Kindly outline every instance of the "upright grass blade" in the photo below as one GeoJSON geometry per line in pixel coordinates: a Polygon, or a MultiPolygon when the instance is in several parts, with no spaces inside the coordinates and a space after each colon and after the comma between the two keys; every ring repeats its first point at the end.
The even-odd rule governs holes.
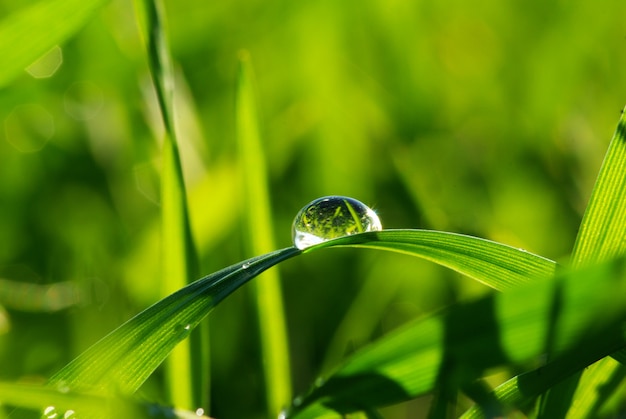
{"type": "MultiPolygon", "coordinates": [[[[238,147],[242,170],[244,177],[245,221],[246,251],[252,254],[263,254],[275,248],[273,237],[269,195],[267,184],[267,171],[259,133],[253,70],[248,52],[241,52],[240,57],[240,68],[238,77],[236,110],[238,147]]],[[[275,417],[291,398],[291,383],[288,346],[279,274],[277,270],[272,270],[263,274],[259,280],[252,283],[251,290],[255,299],[261,338],[261,354],[263,361],[268,416],[275,417]]]]}
{"type": "Polygon", "coordinates": [[[68,389],[78,391],[111,392],[123,394],[133,393],[163,361],[173,348],[187,337],[191,331],[213,307],[239,287],[270,267],[301,252],[294,248],[286,248],[230,266],[190,284],[153,305],[131,319],[92,346],[51,378],[50,384],[54,386],[62,385],[68,389]]]}
{"type": "Polygon", "coordinates": [[[348,245],[352,247],[361,247],[387,250],[414,255],[450,268],[498,290],[507,290],[536,279],[553,276],[556,266],[555,262],[528,252],[492,241],[459,234],[427,230],[383,230],[383,231],[363,233],[332,240],[306,249],[306,252],[326,247],[348,245]]]}
{"type": "MultiPolygon", "coordinates": [[[[196,254],[192,239],[188,215],[187,200],[174,122],[173,95],[173,71],[169,56],[161,11],[162,7],[161,0],[143,0],[141,3],[144,11],[146,36],[149,64],[165,128],[165,136],[163,144],[161,182],[162,228],[162,292],[164,296],[181,288],[197,275],[197,267],[196,254]]],[[[166,366],[171,402],[178,407],[194,408],[199,405],[198,395],[194,398],[194,375],[199,373],[205,376],[209,374],[200,365],[192,369],[190,341],[186,341],[173,350],[166,366]]]]}
{"type": "Polygon", "coordinates": [[[626,178],[624,174],[626,170],[626,118],[623,111],[595,185],[578,233],[572,255],[571,262],[573,266],[579,266],[585,264],[590,264],[624,255],[626,251],[626,241],[623,240],[626,228],[626,178]]]}
{"type": "Polygon", "coordinates": [[[0,22],[0,57],[2,57],[2,64],[0,68],[0,88],[8,84],[30,64],[53,47],[63,42],[79,30],[93,16],[94,12],[107,3],[107,0],[41,0],[36,3],[21,9],[3,18],[0,22]]]}
{"type": "MultiPolygon", "coordinates": [[[[595,186],[578,235],[572,257],[572,265],[581,266],[616,257],[624,253],[622,240],[625,210],[623,202],[626,197],[623,174],[626,167],[625,122],[622,114],[595,186]]],[[[623,367],[612,361],[605,360],[595,364],[585,363],[572,371],[573,375],[553,388],[560,380],[548,383],[543,377],[536,377],[534,387],[536,391],[528,391],[528,377],[534,377],[531,373],[515,377],[497,388],[491,396],[497,401],[503,403],[527,404],[541,393],[551,390],[543,398],[539,415],[545,417],[562,417],[575,418],[592,417],[608,394],[614,391],[620,380],[614,378],[623,374],[623,367]],[[524,377],[525,386],[519,384],[521,377],[524,377]],[[583,374],[581,369],[587,367],[583,374]]],[[[470,418],[482,417],[483,413],[479,407],[474,407],[465,415],[470,418]]],[[[612,354],[615,358],[624,359],[624,349],[612,354]]]]}
{"type": "MultiPolygon", "coordinates": [[[[626,254],[626,242],[623,238],[626,231],[626,169],[626,120],[623,112],[610,144],[580,227],[571,258],[571,264],[575,267],[612,259],[626,254]]],[[[581,372],[548,392],[541,400],[540,418],[550,418],[564,415],[571,406],[576,406],[575,415],[572,410],[572,417],[586,417],[586,409],[580,404],[584,402],[596,399],[588,394],[598,391],[597,385],[600,381],[594,368],[601,368],[608,378],[615,372],[605,365],[590,366],[586,372],[581,372]],[[571,400],[578,385],[577,400],[571,400]],[[578,383],[583,375],[590,377],[578,383]]],[[[624,357],[624,352],[619,352],[618,356],[624,357]]],[[[587,404],[587,408],[592,408],[593,404],[587,404]]]]}
{"type": "MultiPolygon", "coordinates": [[[[549,345],[555,355],[552,366],[546,366],[535,374],[553,384],[565,378],[575,370],[626,345],[626,337],[621,326],[626,318],[626,281],[621,279],[625,268],[622,261],[570,273],[562,277],[537,281],[510,292],[489,295],[476,301],[465,303],[433,316],[413,322],[358,352],[344,363],[330,376],[321,380],[311,392],[294,403],[286,417],[315,418],[333,411],[344,414],[359,410],[400,402],[431,391],[442,386],[453,389],[468,385],[483,374],[485,369],[504,364],[514,365],[534,359],[544,353],[549,345]],[[559,330],[552,330],[550,326],[555,317],[559,319],[559,330]]],[[[505,414],[507,406],[497,403],[490,407],[498,417],[505,414]]],[[[522,379],[517,388],[536,392],[541,380],[531,381],[535,387],[527,389],[522,379]]]]}

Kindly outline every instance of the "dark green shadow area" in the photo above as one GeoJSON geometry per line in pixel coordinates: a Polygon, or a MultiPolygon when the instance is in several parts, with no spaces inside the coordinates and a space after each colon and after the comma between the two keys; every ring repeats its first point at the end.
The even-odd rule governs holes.
{"type": "Polygon", "coordinates": [[[369,373],[365,374],[358,374],[347,377],[335,376],[326,381],[322,386],[313,390],[302,404],[294,403],[298,410],[304,410],[309,403],[319,402],[323,405],[341,414],[346,414],[358,411],[366,411],[374,408],[404,401],[410,399],[411,395],[395,382],[381,374],[369,373]],[[363,394],[368,394],[367,398],[363,398],[363,394]]]}
{"type": "Polygon", "coordinates": [[[436,392],[431,411],[431,417],[449,417],[449,411],[453,411],[458,391],[467,389],[466,394],[471,397],[477,397],[474,401],[479,404],[489,416],[501,416],[504,410],[494,397],[489,397],[487,391],[476,391],[480,388],[473,384],[484,372],[488,368],[507,363],[509,359],[501,346],[500,329],[495,307],[495,295],[490,295],[480,300],[468,303],[448,312],[444,319],[444,334],[443,359],[437,379],[436,392]]]}
{"type": "MultiPolygon", "coordinates": [[[[626,315],[623,296],[624,260],[620,259],[612,262],[567,273],[553,281],[546,317],[547,327],[544,347],[550,349],[550,355],[545,365],[512,378],[486,397],[487,402],[496,398],[508,409],[528,409],[537,398],[551,389],[570,390],[562,395],[566,410],[576,389],[576,385],[582,371],[593,363],[622,349],[626,344],[626,336],[623,329],[623,320],[626,315]],[[577,314],[582,316],[572,332],[572,319],[577,319],[577,314]]],[[[622,365],[614,371],[603,383],[592,407],[593,412],[597,412],[614,392],[616,387],[626,376],[626,367],[622,365]]],[[[556,404],[547,407],[541,406],[543,417],[552,417],[557,414],[556,404]]],[[[476,410],[487,416],[488,410],[475,398],[479,405],[468,417],[476,417],[476,410]]],[[[564,405],[559,398],[553,403],[564,405]]]]}

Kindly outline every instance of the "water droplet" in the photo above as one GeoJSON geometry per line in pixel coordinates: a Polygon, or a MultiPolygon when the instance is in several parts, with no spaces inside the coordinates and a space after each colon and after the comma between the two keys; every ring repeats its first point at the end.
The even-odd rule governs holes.
{"type": "Polygon", "coordinates": [[[244,270],[249,268],[251,264],[250,262],[247,262],[242,265],[242,269],[244,269],[244,270]]]}
{"type": "Polygon", "coordinates": [[[195,411],[196,416],[203,416],[205,412],[203,408],[197,408],[195,411]]]}
{"type": "Polygon", "coordinates": [[[320,387],[324,385],[326,381],[325,378],[321,377],[318,377],[315,381],[314,385],[317,387],[320,387]]]}
{"type": "MultiPolygon", "coordinates": [[[[101,111],[104,102],[102,90],[95,84],[87,81],[74,83],[65,93],[64,98],[64,105],[66,113],[77,120],[88,120],[92,119],[101,111]]],[[[106,145],[111,146],[110,142],[106,145]]]]}
{"type": "Polygon", "coordinates": [[[59,381],[56,386],[57,390],[61,393],[68,393],[70,390],[70,388],[66,381],[59,381]]]}
{"type": "Polygon", "coordinates": [[[187,331],[191,329],[191,325],[189,324],[188,324],[184,326],[184,330],[188,330],[187,331]]]}
{"type": "Polygon", "coordinates": [[[376,213],[370,208],[356,199],[342,196],[327,196],[315,200],[308,204],[299,211],[294,220],[292,228],[292,238],[295,246],[301,250],[313,245],[336,238],[363,232],[382,230],[382,225],[376,213]]]}
{"type": "Polygon", "coordinates": [[[55,121],[53,115],[45,108],[38,104],[24,104],[15,107],[7,116],[4,121],[6,140],[18,151],[22,153],[34,153],[42,150],[53,137],[55,133],[55,121]]]}
{"type": "Polygon", "coordinates": [[[45,408],[43,412],[42,418],[49,419],[53,419],[58,418],[58,414],[55,406],[49,406],[45,408]]]}
{"type": "Polygon", "coordinates": [[[67,410],[64,415],[64,419],[74,419],[76,417],[75,412],[76,411],[71,410],[67,410]]]}

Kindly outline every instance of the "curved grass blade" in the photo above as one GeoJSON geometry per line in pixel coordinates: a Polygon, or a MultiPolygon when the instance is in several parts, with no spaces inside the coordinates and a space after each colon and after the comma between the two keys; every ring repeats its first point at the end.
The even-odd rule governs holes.
{"type": "Polygon", "coordinates": [[[29,65],[56,45],[62,43],[80,29],[107,0],[43,0],[4,17],[0,24],[0,57],[2,57],[2,66],[0,66],[0,87],[7,85],[29,65]]]}
{"type": "MultiPolygon", "coordinates": [[[[245,234],[246,250],[252,254],[262,254],[275,248],[273,237],[269,194],[267,184],[267,170],[259,132],[253,70],[251,60],[247,52],[243,50],[240,54],[240,67],[237,88],[237,101],[236,106],[238,151],[242,165],[245,206],[245,234]]],[[[261,279],[253,282],[250,288],[256,303],[256,308],[260,332],[261,352],[263,363],[268,416],[276,416],[280,410],[291,398],[291,384],[289,354],[279,273],[276,269],[265,273],[261,279]]]]}
{"type": "Polygon", "coordinates": [[[87,350],[51,378],[50,383],[54,385],[62,385],[72,390],[83,391],[105,391],[124,394],[133,393],[162,362],[175,346],[189,335],[190,331],[200,322],[213,307],[239,287],[265,270],[300,253],[297,248],[286,248],[233,265],[190,284],[153,305],[126,322],[87,350]]]}
{"type": "Polygon", "coordinates": [[[304,397],[296,400],[286,417],[311,418],[334,411],[345,414],[355,411],[404,401],[442,387],[454,389],[465,386],[481,376],[485,369],[504,364],[514,365],[536,359],[550,346],[556,355],[551,367],[545,366],[535,374],[540,377],[545,374],[546,382],[554,383],[564,379],[573,372],[625,345],[626,337],[621,326],[626,316],[626,281],[623,281],[624,265],[621,261],[567,274],[562,277],[538,281],[510,292],[493,294],[473,302],[466,303],[410,324],[356,353],[304,397]],[[556,330],[550,325],[557,317],[559,326],[556,330]]]}
{"type": "Polygon", "coordinates": [[[423,258],[455,270],[497,290],[506,290],[529,282],[534,279],[553,276],[556,266],[555,262],[520,249],[476,237],[452,233],[427,230],[383,230],[352,235],[329,241],[307,248],[305,252],[332,246],[347,246],[380,249],[403,253],[423,258]]]}

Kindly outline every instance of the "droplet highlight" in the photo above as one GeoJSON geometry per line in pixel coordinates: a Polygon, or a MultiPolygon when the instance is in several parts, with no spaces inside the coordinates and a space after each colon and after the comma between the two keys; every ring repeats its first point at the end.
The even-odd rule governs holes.
{"type": "Polygon", "coordinates": [[[49,419],[55,419],[59,417],[59,415],[55,406],[48,406],[43,410],[42,414],[42,418],[49,419]]]}
{"type": "Polygon", "coordinates": [[[342,196],[327,196],[315,200],[308,204],[299,211],[294,220],[292,227],[292,237],[294,245],[298,248],[303,249],[333,239],[349,235],[365,232],[382,230],[382,226],[378,215],[368,206],[353,198],[342,196]]]}

